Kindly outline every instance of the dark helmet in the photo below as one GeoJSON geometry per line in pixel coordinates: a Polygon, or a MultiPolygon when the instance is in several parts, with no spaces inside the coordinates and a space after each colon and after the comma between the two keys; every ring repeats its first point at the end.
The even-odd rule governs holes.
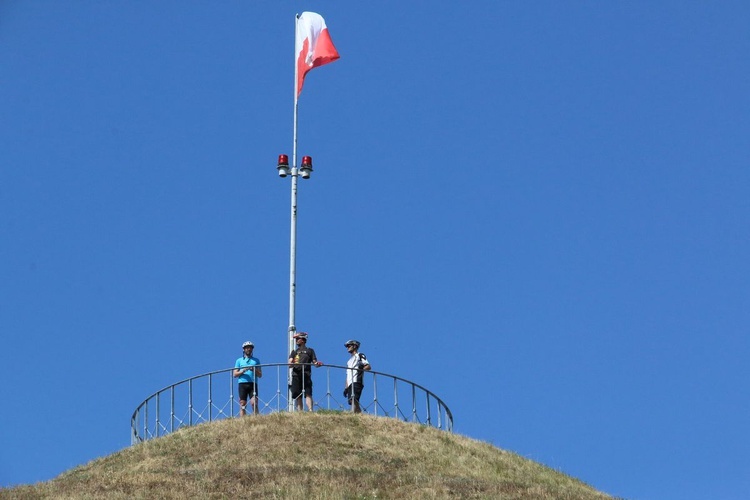
{"type": "Polygon", "coordinates": [[[299,332],[294,335],[293,336],[294,339],[296,339],[300,338],[306,341],[307,341],[308,337],[308,333],[306,332],[299,332]]]}
{"type": "Polygon", "coordinates": [[[345,344],[344,343],[345,347],[354,346],[357,350],[360,346],[360,342],[356,340],[348,340],[345,344]]]}

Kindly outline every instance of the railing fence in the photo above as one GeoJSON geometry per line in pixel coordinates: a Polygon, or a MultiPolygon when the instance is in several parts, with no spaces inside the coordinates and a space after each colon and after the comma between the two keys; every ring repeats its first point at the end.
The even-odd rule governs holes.
{"type": "MultiPolygon", "coordinates": [[[[237,378],[233,377],[234,367],[192,377],[168,386],[145,399],[135,410],[131,419],[131,445],[171,433],[181,428],[215,420],[239,416],[240,406],[237,391],[237,378]]],[[[371,370],[363,372],[364,389],[359,403],[363,413],[427,425],[451,432],[453,428],[453,419],[450,410],[440,398],[422,386],[397,376],[371,370]]],[[[263,376],[256,380],[257,413],[264,414],[286,411],[291,407],[289,399],[289,364],[257,364],[262,370],[263,376]]],[[[332,411],[354,411],[344,394],[347,366],[326,365],[312,370],[314,409],[332,411]],[[334,381],[331,372],[337,372],[334,381]]],[[[253,411],[248,400],[247,409],[248,415],[252,415],[253,411]]]]}

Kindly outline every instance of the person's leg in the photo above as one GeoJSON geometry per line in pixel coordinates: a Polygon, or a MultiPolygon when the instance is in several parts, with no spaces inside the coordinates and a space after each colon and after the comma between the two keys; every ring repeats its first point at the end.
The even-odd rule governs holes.
{"type": "Polygon", "coordinates": [[[353,394],[353,405],[352,403],[354,413],[361,413],[360,401],[359,402],[363,387],[363,385],[359,384],[353,384],[352,390],[353,394]]]}
{"type": "Polygon", "coordinates": [[[246,415],[246,407],[248,396],[247,384],[245,383],[238,384],[238,388],[240,403],[240,416],[246,415]]]}
{"type": "Polygon", "coordinates": [[[313,411],[312,386],[312,381],[311,377],[305,377],[305,399],[308,411],[313,411]]]}
{"type": "Polygon", "coordinates": [[[301,377],[293,377],[291,387],[291,397],[294,402],[294,406],[297,411],[302,411],[302,382],[301,377]]]}
{"type": "Polygon", "coordinates": [[[250,402],[253,414],[258,414],[258,410],[257,403],[258,400],[257,395],[257,385],[253,383],[252,389],[252,393],[251,395],[250,402]]]}

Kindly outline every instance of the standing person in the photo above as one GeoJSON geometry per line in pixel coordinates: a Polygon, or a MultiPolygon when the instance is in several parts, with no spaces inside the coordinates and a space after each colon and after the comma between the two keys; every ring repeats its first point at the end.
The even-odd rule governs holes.
{"type": "Polygon", "coordinates": [[[262,368],[255,365],[260,365],[260,360],[253,356],[254,345],[251,341],[247,341],[242,344],[243,356],[237,359],[233,373],[234,377],[238,379],[238,389],[240,401],[240,416],[246,415],[246,405],[249,397],[254,414],[258,414],[257,402],[258,386],[257,388],[256,380],[262,377],[262,368]]]}
{"type": "Polygon", "coordinates": [[[306,345],[308,334],[305,332],[298,332],[293,337],[295,340],[297,348],[290,353],[289,360],[289,364],[292,365],[291,396],[295,403],[297,410],[302,410],[302,402],[301,395],[304,390],[305,400],[308,411],[312,411],[313,406],[312,393],[311,365],[318,367],[323,364],[317,358],[314,350],[306,345]]]}
{"type": "Polygon", "coordinates": [[[361,413],[361,409],[359,401],[363,388],[363,372],[371,370],[371,366],[364,353],[359,353],[360,342],[356,340],[348,340],[345,344],[346,349],[352,355],[347,362],[347,370],[346,387],[344,391],[344,396],[348,398],[348,403],[353,406],[354,413],[361,413]]]}

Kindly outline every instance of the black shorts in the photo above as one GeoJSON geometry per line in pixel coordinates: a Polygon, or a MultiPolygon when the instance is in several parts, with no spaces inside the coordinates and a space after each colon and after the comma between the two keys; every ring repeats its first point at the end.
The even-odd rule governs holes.
{"type": "Polygon", "coordinates": [[[352,404],[352,397],[358,402],[360,398],[364,385],[360,383],[354,383],[346,388],[344,393],[347,398],[350,405],[352,404]]]}
{"type": "Polygon", "coordinates": [[[305,396],[312,396],[312,382],[311,375],[307,374],[303,377],[304,376],[293,375],[290,388],[291,390],[291,395],[292,399],[297,399],[301,395],[304,387],[305,396]]]}
{"type": "Polygon", "coordinates": [[[239,397],[240,401],[245,402],[247,401],[249,397],[257,396],[257,392],[256,386],[254,382],[244,382],[238,384],[239,397]]]}

